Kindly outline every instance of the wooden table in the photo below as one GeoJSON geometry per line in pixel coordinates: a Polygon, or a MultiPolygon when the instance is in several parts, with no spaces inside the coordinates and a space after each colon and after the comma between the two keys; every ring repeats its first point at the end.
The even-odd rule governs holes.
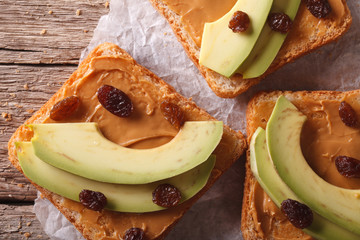
{"type": "Polygon", "coordinates": [[[0,239],[49,239],[42,229],[33,212],[33,202],[36,197],[37,192],[19,172],[8,162],[7,149],[7,143],[13,132],[55,92],[77,67],[78,62],[81,52],[89,43],[100,16],[107,14],[109,7],[106,0],[79,0],[75,1],[65,0],[0,0],[0,107],[1,111],[0,126],[0,239]]]}

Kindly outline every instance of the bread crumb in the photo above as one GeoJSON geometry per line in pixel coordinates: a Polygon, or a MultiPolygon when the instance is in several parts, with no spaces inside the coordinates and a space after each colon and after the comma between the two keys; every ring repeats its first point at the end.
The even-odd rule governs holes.
{"type": "Polygon", "coordinates": [[[52,15],[50,14],[53,14],[53,12],[54,11],[50,10],[49,9],[48,14],[52,15]]]}
{"type": "Polygon", "coordinates": [[[104,8],[109,8],[110,3],[107,1],[106,1],[104,5],[106,7],[104,8]]]}
{"type": "Polygon", "coordinates": [[[44,35],[48,32],[47,31],[46,29],[41,29],[43,30],[39,33],[42,35],[44,35]]]}
{"type": "Polygon", "coordinates": [[[21,71],[17,69],[16,68],[15,72],[18,73],[21,71]]]}
{"type": "Polygon", "coordinates": [[[4,112],[2,112],[2,116],[5,120],[6,121],[11,121],[12,119],[12,115],[8,113],[4,112]]]}
{"type": "Polygon", "coordinates": [[[167,34],[167,32],[164,32],[165,37],[167,34]]]}
{"type": "Polygon", "coordinates": [[[84,33],[88,33],[89,30],[83,30],[84,33]]]}
{"type": "Polygon", "coordinates": [[[18,104],[14,104],[15,106],[15,107],[19,108],[23,108],[23,106],[18,104]]]}
{"type": "Polygon", "coordinates": [[[3,106],[8,106],[8,102],[6,102],[1,105],[3,106]]]}
{"type": "Polygon", "coordinates": [[[23,86],[25,90],[29,90],[29,87],[27,83],[25,84],[23,85],[25,86],[23,86]]]}
{"type": "MultiPolygon", "coordinates": [[[[19,230],[22,228],[22,224],[20,220],[19,223],[17,227],[18,231],[19,230]]],[[[10,197],[12,197],[12,194],[7,195],[10,197]]],[[[20,233],[21,233],[21,232],[20,231],[20,233]]]]}
{"type": "Polygon", "coordinates": [[[76,11],[76,15],[79,16],[82,14],[81,10],[79,9],[76,11]]]}
{"type": "Polygon", "coordinates": [[[25,235],[24,236],[27,238],[29,238],[31,235],[31,233],[27,232],[23,234],[25,235]]]}
{"type": "Polygon", "coordinates": [[[39,239],[42,238],[42,235],[37,235],[37,239],[38,237],[39,239]]]}
{"type": "Polygon", "coordinates": [[[53,59],[50,59],[49,62],[52,63],[53,63],[53,59]]]}
{"type": "Polygon", "coordinates": [[[28,222],[27,221],[26,226],[31,226],[32,222],[28,222]]]}
{"type": "Polygon", "coordinates": [[[25,111],[31,114],[35,112],[35,110],[33,109],[28,109],[25,111]]]}
{"type": "Polygon", "coordinates": [[[8,94],[11,96],[9,97],[15,98],[17,96],[15,95],[17,94],[13,93],[8,94]]]}
{"type": "Polygon", "coordinates": [[[17,184],[18,187],[23,188],[25,186],[21,183],[17,184]]]}

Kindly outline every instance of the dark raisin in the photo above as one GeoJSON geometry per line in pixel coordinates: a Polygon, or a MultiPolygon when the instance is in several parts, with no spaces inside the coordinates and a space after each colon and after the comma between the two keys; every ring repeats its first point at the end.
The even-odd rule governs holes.
{"type": "Polygon", "coordinates": [[[332,10],[328,0],[305,0],[306,2],[306,6],[307,8],[310,12],[313,15],[317,18],[323,18],[327,16],[332,10]]]}
{"type": "Polygon", "coordinates": [[[80,99],[76,96],[71,96],[57,102],[52,108],[50,112],[50,118],[53,120],[58,121],[63,120],[69,117],[77,110],[80,105],[80,99]]]}
{"type": "Polygon", "coordinates": [[[98,99],[102,106],[107,110],[113,114],[120,117],[129,117],[130,115],[133,111],[133,106],[132,102],[128,96],[122,91],[112,86],[108,85],[103,85],[105,86],[100,87],[97,92],[98,99]]]}
{"type": "Polygon", "coordinates": [[[144,231],[140,228],[132,228],[128,229],[125,233],[125,234],[123,238],[125,240],[143,240],[144,238],[144,231]]]}
{"type": "Polygon", "coordinates": [[[267,22],[271,29],[278,32],[285,34],[289,31],[292,25],[292,21],[288,15],[284,13],[270,13],[268,17],[267,22]]]}
{"type": "Polygon", "coordinates": [[[250,23],[250,20],[248,14],[244,12],[240,11],[236,11],[229,22],[228,27],[235,33],[245,32],[249,27],[250,23]]]}
{"type": "Polygon", "coordinates": [[[161,111],[167,121],[168,120],[175,128],[180,129],[183,124],[184,124],[185,120],[184,114],[179,106],[170,102],[166,100],[162,102],[160,106],[161,111]]]}
{"type": "Polygon", "coordinates": [[[161,184],[154,190],[152,194],[153,198],[153,202],[159,206],[167,208],[175,206],[180,203],[181,198],[181,194],[179,190],[175,187],[169,184],[161,184]]]}
{"type": "Polygon", "coordinates": [[[101,192],[97,192],[85,189],[80,192],[79,197],[80,202],[86,207],[90,209],[95,211],[99,211],[103,209],[105,206],[107,202],[107,200],[105,196],[101,192]]]}
{"type": "Polygon", "coordinates": [[[340,103],[339,110],[339,115],[344,124],[350,127],[355,127],[358,125],[357,120],[357,116],[355,111],[347,102],[343,101],[340,103]]]}
{"type": "Polygon", "coordinates": [[[338,156],[337,158],[336,156],[335,163],[336,167],[339,173],[344,176],[350,178],[360,178],[360,161],[354,158],[346,156],[338,156]]]}
{"type": "Polygon", "coordinates": [[[313,218],[313,214],[310,208],[306,205],[299,202],[295,200],[289,199],[285,200],[281,203],[281,210],[292,224],[296,227],[302,229],[308,227],[312,224],[313,218]]]}

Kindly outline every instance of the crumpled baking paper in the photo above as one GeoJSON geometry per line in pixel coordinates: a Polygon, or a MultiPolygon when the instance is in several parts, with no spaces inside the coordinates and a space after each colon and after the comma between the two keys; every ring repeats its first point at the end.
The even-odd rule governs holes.
{"type": "MultiPolygon", "coordinates": [[[[181,45],[177,40],[165,19],[155,10],[147,0],[111,0],[109,14],[101,17],[90,44],[82,53],[81,60],[97,45],[103,42],[112,42],[124,49],[139,63],[152,71],[171,85],[184,96],[191,98],[201,107],[205,109],[216,118],[223,121],[235,130],[241,130],[244,134],[246,121],[245,116],[246,106],[249,100],[256,92],[264,90],[337,90],[342,91],[360,88],[360,27],[360,6],[357,0],[347,0],[353,16],[353,24],[349,31],[338,41],[323,47],[311,54],[301,58],[279,70],[245,93],[233,99],[223,99],[218,97],[211,91],[206,82],[186,55],[181,45]]],[[[175,227],[166,239],[178,240],[183,239],[220,239],[227,240],[242,239],[240,228],[241,209],[244,174],[244,164],[245,156],[236,162],[204,196],[190,209],[175,227]]],[[[76,240],[81,238],[79,234],[65,218],[46,200],[38,198],[35,203],[34,210],[46,233],[53,239],[76,240]]]]}

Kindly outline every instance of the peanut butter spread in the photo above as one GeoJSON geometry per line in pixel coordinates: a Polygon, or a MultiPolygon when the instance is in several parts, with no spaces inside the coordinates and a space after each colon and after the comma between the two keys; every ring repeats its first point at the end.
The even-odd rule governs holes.
{"type": "MultiPolygon", "coordinates": [[[[190,35],[198,47],[200,47],[204,24],[207,22],[212,22],[217,20],[230,11],[237,1],[235,0],[163,0],[164,3],[173,11],[180,16],[181,23],[184,28],[190,35]]],[[[300,41],[316,41],[316,36],[326,33],[332,24],[334,26],[342,25],[342,16],[348,15],[348,10],[342,2],[337,0],[329,0],[332,10],[331,14],[326,19],[320,20],[314,17],[306,8],[305,4],[302,3],[299,9],[298,15],[302,19],[296,19],[297,23],[293,24],[291,32],[290,32],[284,45],[289,46],[296,46],[296,43],[300,41]],[[330,24],[318,24],[322,21],[328,21],[330,24]]]]}
{"type": "Polygon", "coordinates": [[[181,23],[186,30],[199,48],[201,44],[201,41],[204,25],[207,22],[211,22],[215,21],[220,18],[228,12],[229,12],[236,2],[236,0],[162,0],[166,5],[177,14],[181,16],[181,23]]]}
{"type": "MultiPolygon", "coordinates": [[[[110,140],[121,145],[136,148],[152,148],[168,142],[177,134],[177,130],[165,119],[160,110],[160,103],[164,100],[154,85],[146,79],[150,77],[145,74],[139,66],[132,64],[133,60],[119,56],[102,56],[93,58],[84,77],[77,79],[63,89],[57,99],[75,95],[81,99],[80,108],[64,122],[97,122],[103,135],[110,140]],[[105,84],[111,85],[125,92],[131,98],[134,108],[132,115],[128,118],[121,118],[110,113],[98,102],[96,91],[105,84]]],[[[147,213],[123,213],[104,210],[100,212],[87,209],[82,204],[66,199],[62,202],[66,208],[78,213],[74,224],[79,224],[85,235],[92,235],[96,232],[95,239],[122,239],[126,230],[133,227],[142,228],[148,238],[155,238],[163,233],[171,224],[175,223],[194,202],[197,196],[180,205],[163,211],[147,213]]],[[[216,169],[212,174],[211,178],[217,177],[219,173],[216,169]]],[[[49,118],[46,118],[44,122],[55,122],[49,118]]]]}
{"type": "MultiPolygon", "coordinates": [[[[339,116],[339,106],[341,101],[345,101],[351,105],[358,114],[358,119],[360,116],[360,103],[357,94],[349,94],[344,97],[331,100],[326,100],[316,101],[306,95],[302,96],[301,100],[292,101],[308,118],[303,127],[301,137],[301,145],[305,159],[317,174],[331,184],[345,188],[360,189],[360,179],[350,179],[340,175],[335,166],[334,161],[336,156],[343,155],[349,156],[360,159],[360,148],[357,146],[360,141],[360,129],[347,127],[341,120],[339,116]]],[[[286,219],[279,209],[271,200],[255,180],[250,195],[252,207],[250,211],[256,225],[256,230],[265,240],[271,236],[275,239],[312,239],[312,238],[290,224],[286,219]]],[[[263,105],[256,110],[261,113],[260,120],[253,125],[265,128],[265,119],[268,119],[271,114],[274,104],[272,103],[263,105]]]]}

